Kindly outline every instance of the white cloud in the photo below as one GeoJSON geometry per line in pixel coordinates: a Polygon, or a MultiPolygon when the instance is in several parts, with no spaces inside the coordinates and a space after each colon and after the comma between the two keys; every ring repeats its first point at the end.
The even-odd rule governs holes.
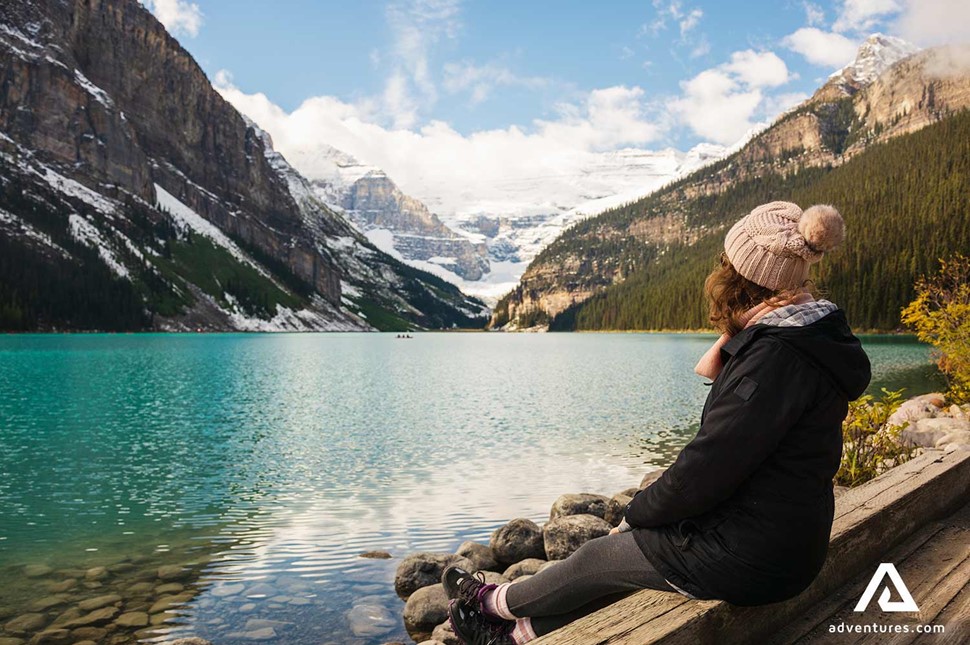
{"type": "Polygon", "coordinates": [[[806,21],[809,26],[818,26],[824,24],[825,20],[825,12],[819,5],[806,1],[802,4],[806,15],[806,21]]]}
{"type": "Polygon", "coordinates": [[[850,63],[854,59],[859,45],[855,41],[840,34],[823,31],[814,27],[804,27],[785,37],[782,41],[783,45],[801,55],[809,62],[815,65],[828,68],[840,68],[850,63]]]}
{"type": "Polygon", "coordinates": [[[907,0],[892,29],[899,35],[920,45],[927,46],[949,43],[970,43],[970,3],[965,0],[907,0]]]}
{"type": "Polygon", "coordinates": [[[418,120],[420,111],[429,109],[437,100],[437,90],[430,71],[429,57],[431,48],[443,38],[455,38],[461,26],[459,16],[460,0],[399,0],[388,5],[386,15],[393,37],[390,51],[383,57],[393,65],[385,84],[382,106],[386,117],[397,127],[405,128],[412,127],[418,120]]]}
{"type": "Polygon", "coordinates": [[[679,21],[679,25],[681,38],[684,38],[690,31],[696,27],[703,16],[703,10],[695,8],[693,9],[679,21]]]}
{"type": "Polygon", "coordinates": [[[318,157],[322,146],[332,146],[387,171],[404,190],[426,200],[434,195],[422,192],[432,186],[463,186],[470,195],[494,192],[495,187],[512,185],[526,177],[573,176],[598,151],[651,143],[664,135],[670,125],[660,107],[646,103],[642,88],[619,86],[594,90],[578,102],[559,105],[557,118],[532,122],[530,132],[514,125],[503,129],[486,130],[463,135],[444,122],[433,121],[417,129],[390,128],[378,125],[367,105],[353,105],[328,96],[310,98],[289,114],[261,94],[246,94],[232,85],[228,74],[216,74],[215,86],[226,99],[270,133],[277,149],[309,177],[326,177],[333,168],[318,157]]]}
{"type": "Polygon", "coordinates": [[[700,38],[691,50],[689,55],[692,59],[707,55],[711,50],[711,45],[706,36],[702,35],[700,38]]]}
{"type": "Polygon", "coordinates": [[[735,74],[742,83],[754,87],[773,87],[784,84],[792,78],[784,61],[772,52],[756,52],[752,50],[733,52],[730,62],[722,66],[724,70],[735,74]]]}
{"type": "MultiPolygon", "coordinates": [[[[841,10],[833,26],[833,30],[837,32],[866,32],[872,29],[888,15],[898,12],[900,6],[897,0],[844,0],[841,10]]],[[[919,3],[924,0],[915,0],[919,3]]]]}
{"type": "Polygon", "coordinates": [[[493,63],[479,65],[466,61],[458,63],[449,63],[445,65],[443,85],[446,91],[452,94],[470,90],[470,102],[474,105],[480,103],[488,98],[494,88],[501,86],[513,86],[536,89],[549,85],[551,80],[540,77],[526,77],[518,76],[506,67],[493,63]]]}
{"type": "Polygon", "coordinates": [[[203,16],[198,4],[185,0],[142,0],[144,4],[166,28],[172,34],[180,33],[193,37],[197,35],[203,23],[203,16]]]}
{"type": "MultiPolygon", "coordinates": [[[[728,145],[737,141],[756,125],[756,119],[774,115],[780,104],[779,97],[766,96],[764,90],[782,85],[793,78],[784,62],[775,53],[747,50],[733,53],[729,62],[704,71],[681,84],[683,95],[669,103],[670,111],[683,123],[706,140],[728,145]]],[[[784,102],[794,100],[795,95],[789,94],[784,102]]]]}

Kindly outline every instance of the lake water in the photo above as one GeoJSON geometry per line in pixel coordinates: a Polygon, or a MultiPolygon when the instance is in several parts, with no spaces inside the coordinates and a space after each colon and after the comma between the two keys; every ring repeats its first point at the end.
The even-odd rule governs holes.
{"type": "MultiPolygon", "coordinates": [[[[611,494],[637,484],[645,471],[668,464],[696,429],[707,389],[691,369],[714,336],[665,334],[422,334],[400,341],[392,334],[219,335],[31,335],[0,338],[0,624],[23,613],[67,576],[79,580],[71,590],[35,607],[48,623],[80,597],[144,588],[160,565],[191,564],[184,606],[169,613],[166,629],[208,637],[219,645],[241,643],[272,619],[277,642],[303,644],[407,641],[393,587],[394,570],[403,555],[418,550],[453,550],[466,538],[486,541],[491,530],[515,516],[543,520],[556,497],[566,491],[611,494]],[[386,549],[393,560],[362,559],[360,552],[386,549]],[[25,577],[25,565],[47,565],[53,572],[34,566],[35,579],[25,577]]],[[[875,384],[909,388],[910,395],[935,387],[927,348],[908,339],[864,337],[874,365],[875,384]]],[[[145,609],[158,598],[147,591],[126,603],[126,611],[145,609]]]]}

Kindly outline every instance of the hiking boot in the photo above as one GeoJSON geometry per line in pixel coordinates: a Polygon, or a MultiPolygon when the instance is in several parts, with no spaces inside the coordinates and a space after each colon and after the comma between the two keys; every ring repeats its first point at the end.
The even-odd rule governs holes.
{"type": "Polygon", "coordinates": [[[515,625],[514,621],[491,619],[480,610],[459,599],[452,599],[449,604],[449,621],[452,629],[456,635],[460,639],[467,645],[516,645],[511,635],[515,625]]]}
{"type": "MultiPolygon", "coordinates": [[[[480,572],[472,574],[457,566],[453,565],[445,569],[442,575],[442,584],[449,599],[459,599],[477,610],[484,612],[483,601],[485,594],[495,589],[498,585],[485,583],[484,573],[480,572]]],[[[491,615],[486,612],[487,617],[491,615]]]]}

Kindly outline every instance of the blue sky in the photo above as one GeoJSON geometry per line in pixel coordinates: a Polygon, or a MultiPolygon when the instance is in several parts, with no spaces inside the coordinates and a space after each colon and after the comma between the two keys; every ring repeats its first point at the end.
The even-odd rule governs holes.
{"type": "MultiPolygon", "coordinates": [[[[621,85],[642,87],[647,101],[677,93],[680,82],[727,59],[734,50],[773,48],[781,38],[806,24],[805,3],[789,1],[666,3],[655,6],[649,2],[546,2],[469,2],[456,5],[453,13],[428,22],[427,73],[436,87],[434,99],[421,108],[417,123],[435,119],[446,121],[462,134],[516,124],[526,127],[536,118],[555,118],[556,105],[600,88],[621,85]],[[459,77],[471,66],[490,69],[493,81],[461,88],[459,77]]],[[[375,0],[353,2],[196,0],[204,20],[195,36],[176,29],[176,34],[212,78],[222,69],[232,73],[233,84],[247,93],[262,92],[286,111],[292,111],[310,96],[329,95],[351,103],[381,94],[396,65],[395,43],[399,29],[393,3],[375,0]]],[[[796,79],[787,84],[788,92],[810,92],[832,69],[812,65],[794,51],[778,50],[796,79]]],[[[689,129],[673,132],[670,143],[686,148],[699,139],[689,129]]],[[[835,17],[833,7],[819,4],[819,8],[835,17]]]]}
{"type": "MultiPolygon", "coordinates": [[[[805,24],[803,4],[775,0],[736,4],[709,2],[683,11],[699,9],[704,13],[682,37],[678,18],[668,17],[664,29],[656,21],[664,15],[646,2],[468,2],[455,13],[453,27],[447,28],[429,46],[428,59],[431,80],[441,87],[450,77],[446,65],[477,65],[508,70],[517,78],[475,97],[474,90],[438,87],[436,99],[420,117],[445,120],[462,133],[516,124],[527,126],[533,119],[554,117],[555,104],[597,88],[623,85],[643,87],[648,97],[676,93],[679,82],[723,60],[737,49],[763,49],[805,24]]],[[[198,0],[206,21],[196,37],[182,39],[211,77],[221,70],[231,71],[235,85],[245,92],[262,92],[288,112],[313,95],[332,95],[350,103],[380,93],[394,68],[394,29],[387,3],[374,0],[354,2],[322,2],[287,0],[275,3],[226,0],[198,0]]],[[[797,80],[790,84],[791,91],[811,91],[831,69],[813,67],[797,54],[781,53],[797,80]]]]}
{"type": "MultiPolygon", "coordinates": [[[[225,97],[269,132],[287,158],[307,160],[319,146],[331,145],[387,170],[399,181],[449,172],[452,166],[472,160],[500,180],[503,170],[525,160],[534,165],[550,159],[574,159],[580,168],[590,155],[623,148],[687,150],[700,143],[728,145],[807,97],[833,72],[851,61],[861,41],[877,30],[923,45],[969,40],[970,3],[965,0],[789,0],[729,2],[706,0],[525,1],[493,0],[364,0],[335,2],[303,0],[142,0],[193,54],[225,97]],[[434,158],[438,166],[420,166],[425,158],[434,158]]],[[[296,167],[313,176],[313,164],[300,162],[296,167]]]]}

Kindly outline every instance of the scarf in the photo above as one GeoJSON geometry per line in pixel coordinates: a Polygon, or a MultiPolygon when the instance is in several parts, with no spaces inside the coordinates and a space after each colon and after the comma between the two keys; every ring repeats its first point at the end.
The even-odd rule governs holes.
{"type": "MultiPolygon", "coordinates": [[[[694,369],[695,373],[711,380],[715,380],[723,368],[723,364],[720,353],[721,349],[733,336],[728,333],[723,333],[700,359],[694,369]]],[[[799,291],[791,299],[773,304],[763,302],[749,309],[739,316],[739,320],[746,328],[753,325],[766,314],[781,307],[791,304],[802,304],[813,300],[812,295],[805,291],[799,291]]]]}

